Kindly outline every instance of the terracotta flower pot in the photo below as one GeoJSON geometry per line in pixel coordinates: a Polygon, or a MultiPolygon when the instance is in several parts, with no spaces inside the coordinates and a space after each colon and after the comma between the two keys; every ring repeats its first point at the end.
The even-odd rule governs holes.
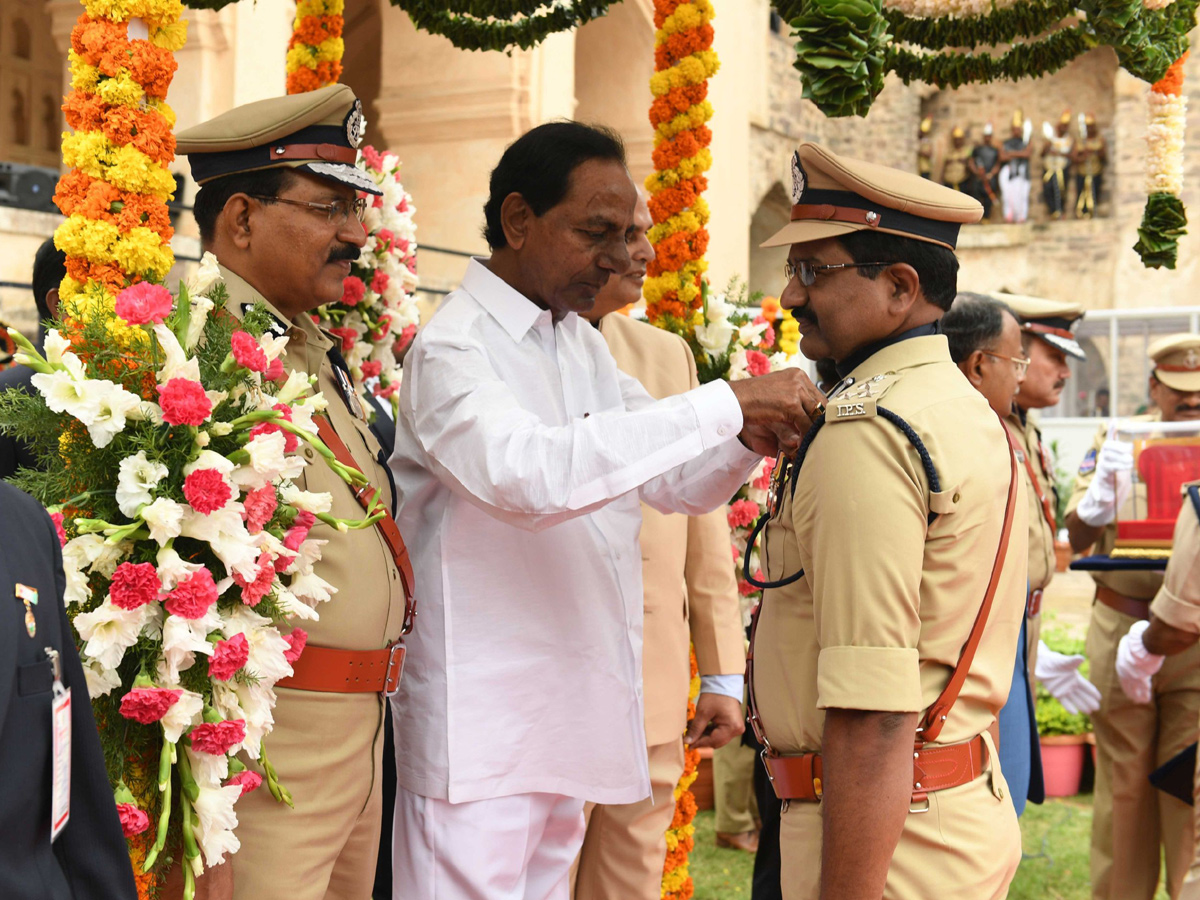
{"type": "Polygon", "coordinates": [[[1084,769],[1085,755],[1088,751],[1087,735],[1055,735],[1040,737],[1043,775],[1046,797],[1062,797],[1073,796],[1079,793],[1084,769]]]}

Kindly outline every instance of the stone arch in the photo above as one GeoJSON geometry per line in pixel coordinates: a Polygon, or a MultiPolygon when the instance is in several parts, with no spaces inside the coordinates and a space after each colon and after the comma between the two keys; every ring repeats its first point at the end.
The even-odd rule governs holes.
{"type": "Polygon", "coordinates": [[[629,169],[636,183],[640,185],[652,170],[653,133],[647,115],[651,99],[649,80],[654,70],[654,33],[652,5],[642,0],[628,0],[611,6],[607,15],[590,22],[578,30],[575,36],[575,73],[574,78],[575,118],[581,121],[605,125],[618,131],[625,140],[629,169]]]}
{"type": "Polygon", "coordinates": [[[12,47],[13,53],[18,59],[27,60],[32,59],[32,39],[29,24],[22,18],[18,17],[13,19],[11,28],[13,39],[12,47]]]}
{"type": "Polygon", "coordinates": [[[787,258],[788,247],[762,248],[760,244],[772,236],[790,220],[791,203],[789,194],[780,181],[773,184],[762,198],[751,217],[749,259],[747,282],[750,293],[760,291],[765,295],[778,297],[784,286],[783,266],[787,258]]]}

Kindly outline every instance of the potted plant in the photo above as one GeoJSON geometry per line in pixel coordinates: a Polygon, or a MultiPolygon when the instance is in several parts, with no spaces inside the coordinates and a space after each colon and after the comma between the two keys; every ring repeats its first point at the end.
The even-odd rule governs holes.
{"type": "MultiPolygon", "coordinates": [[[[1036,688],[1035,714],[1040,738],[1043,774],[1046,797],[1073,796],[1079,792],[1087,753],[1092,739],[1090,718],[1084,713],[1071,714],[1039,683],[1036,688]]],[[[1060,629],[1045,629],[1042,638],[1048,647],[1061,653],[1074,654],[1083,652],[1084,641],[1067,637],[1060,629]]],[[[1087,662],[1081,668],[1081,673],[1086,676],[1087,662]]]]}

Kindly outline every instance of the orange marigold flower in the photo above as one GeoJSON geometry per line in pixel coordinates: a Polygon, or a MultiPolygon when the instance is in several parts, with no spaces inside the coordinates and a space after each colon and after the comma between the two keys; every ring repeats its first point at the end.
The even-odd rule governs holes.
{"type": "Polygon", "coordinates": [[[1190,53],[1186,52],[1170,66],[1163,78],[1152,86],[1151,90],[1159,94],[1177,96],[1181,94],[1184,77],[1183,66],[1190,53]]]}
{"type": "Polygon", "coordinates": [[[304,16],[297,21],[293,34],[289,42],[289,48],[298,43],[315,46],[330,38],[340,37],[343,32],[344,21],[342,16],[334,16],[304,16]]]}
{"type": "Polygon", "coordinates": [[[678,7],[683,3],[688,2],[688,0],[655,0],[654,5],[654,20],[656,29],[661,29],[667,17],[673,14],[678,7]]]}
{"type": "Polygon", "coordinates": [[[655,47],[656,71],[663,71],[679,61],[697,52],[711,48],[714,37],[713,27],[706,22],[698,28],[680,32],[667,36],[666,40],[655,47]]]}

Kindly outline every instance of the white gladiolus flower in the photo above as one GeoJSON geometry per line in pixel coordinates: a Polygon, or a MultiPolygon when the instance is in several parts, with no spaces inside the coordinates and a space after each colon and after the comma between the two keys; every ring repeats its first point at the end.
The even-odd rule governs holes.
{"type": "Polygon", "coordinates": [[[112,604],[111,599],[106,599],[96,610],[77,615],[74,622],[78,634],[85,641],[84,656],[95,660],[103,667],[115,670],[120,664],[127,649],[135,644],[147,620],[149,605],[133,610],[126,610],[112,604]]]}
{"type": "Polygon", "coordinates": [[[229,571],[234,571],[251,581],[257,573],[257,551],[242,519],[243,506],[239,503],[232,502],[225,507],[205,515],[189,509],[184,515],[181,531],[181,535],[206,542],[229,571]]]}
{"type": "Polygon", "coordinates": [[[177,685],[165,684],[161,686],[181,690],[181,695],[160,721],[164,731],[164,736],[167,741],[177,743],[184,732],[201,721],[204,702],[202,697],[197,693],[181,688],[177,685]]]}
{"type": "Polygon", "coordinates": [[[187,333],[185,337],[186,349],[190,351],[196,347],[203,332],[208,318],[215,305],[212,301],[205,297],[190,295],[190,313],[187,333]]]}
{"type": "Polygon", "coordinates": [[[213,253],[207,251],[202,254],[197,270],[187,282],[189,297],[198,298],[207,293],[217,282],[222,280],[219,264],[217,259],[213,253]]]}
{"type": "Polygon", "coordinates": [[[184,509],[182,505],[168,498],[160,497],[141,508],[140,515],[149,527],[150,537],[162,547],[167,543],[180,535],[184,509]]]}
{"type": "Polygon", "coordinates": [[[68,607],[72,605],[85,603],[91,595],[88,577],[81,571],[77,569],[64,569],[65,578],[64,605],[68,607]]]}
{"type": "Polygon", "coordinates": [[[296,478],[306,465],[302,457],[285,455],[285,438],[283,433],[277,431],[257,435],[242,448],[250,455],[249,464],[238,467],[233,474],[233,481],[244,489],[254,490],[283,478],[296,478]]]}
{"type": "Polygon", "coordinates": [[[198,469],[215,469],[223,475],[229,476],[237,466],[222,455],[210,450],[201,450],[196,459],[185,466],[183,470],[185,477],[198,469]]]}
{"type": "Polygon", "coordinates": [[[245,669],[259,677],[259,683],[268,688],[281,678],[291,675],[293,670],[284,655],[291,647],[271,624],[270,620],[254,612],[250,607],[240,606],[222,612],[221,632],[226,639],[238,634],[244,634],[249,644],[249,656],[245,669]]]}
{"type": "Polygon", "coordinates": [[[332,494],[328,492],[310,492],[299,489],[293,482],[284,485],[280,495],[284,502],[300,510],[307,511],[314,514],[328,513],[332,505],[332,494]]]}
{"type": "Polygon", "coordinates": [[[694,332],[699,345],[711,356],[716,357],[723,355],[728,348],[735,329],[733,325],[723,318],[696,327],[694,332]]]}
{"type": "Polygon", "coordinates": [[[179,672],[189,669],[195,662],[195,653],[211,655],[214,646],[207,640],[207,634],[220,628],[220,617],[214,604],[204,616],[196,620],[191,620],[173,615],[167,615],[163,624],[162,634],[163,657],[165,664],[165,680],[172,682],[178,681],[179,672]]]}
{"type": "Polygon", "coordinates": [[[293,370],[288,373],[287,378],[276,394],[276,399],[282,403],[290,403],[309,392],[311,386],[308,376],[301,372],[293,370]]]}
{"type": "Polygon", "coordinates": [[[54,366],[62,365],[62,358],[64,353],[70,350],[71,343],[63,338],[57,329],[49,329],[46,334],[43,344],[43,352],[47,362],[54,366]]]}
{"type": "Polygon", "coordinates": [[[265,331],[259,339],[259,343],[269,362],[274,360],[279,357],[285,352],[289,339],[286,335],[282,336],[275,336],[269,331],[265,331]]]}
{"type": "Polygon", "coordinates": [[[203,853],[206,866],[211,867],[224,863],[226,853],[236,853],[240,848],[240,842],[234,832],[238,823],[234,805],[241,794],[241,786],[235,785],[214,788],[201,785],[193,807],[199,819],[199,824],[196,833],[196,839],[203,853]]]}
{"type": "Polygon", "coordinates": [[[189,357],[169,327],[163,324],[155,324],[153,329],[165,358],[164,364],[156,376],[159,384],[164,384],[174,378],[182,378],[197,382],[201,381],[197,359],[189,357]]]}
{"type": "Polygon", "coordinates": [[[179,582],[185,580],[204,566],[184,561],[175,549],[164,547],[158,551],[156,558],[157,564],[157,573],[164,591],[169,592],[175,588],[179,582]]]}
{"type": "Polygon", "coordinates": [[[195,751],[188,745],[185,749],[188,757],[194,779],[201,788],[215,789],[222,787],[221,783],[228,777],[228,756],[224,754],[219,755],[195,751]]]}
{"type": "Polygon", "coordinates": [[[310,621],[319,621],[319,616],[315,609],[302,601],[287,588],[280,588],[277,592],[275,600],[277,607],[285,617],[310,621]]]}
{"type": "Polygon", "coordinates": [[[273,711],[277,699],[273,691],[261,685],[234,681],[230,682],[213,682],[212,706],[224,719],[241,719],[245,722],[246,737],[240,747],[252,759],[259,759],[262,739],[274,726],[273,711]]]}
{"type": "Polygon", "coordinates": [[[137,516],[139,507],[152,501],[152,492],[161,480],[169,474],[167,467],[159,462],[149,460],[144,451],[139,451],[136,455],[127,457],[119,463],[116,497],[121,512],[131,518],[137,516]]]}
{"type": "MultiPolygon", "coordinates": [[[[31,383],[43,396],[48,407],[53,411],[70,415],[85,425],[89,425],[99,413],[99,395],[89,387],[89,382],[82,377],[75,377],[68,371],[61,369],[51,373],[35,373],[31,378],[31,383]]],[[[74,355],[69,353],[64,355],[64,360],[74,355]]]]}
{"type": "Polygon", "coordinates": [[[116,671],[105,667],[96,659],[88,659],[83,666],[84,673],[90,700],[106,695],[114,689],[120,687],[121,681],[116,671]]]}
{"type": "Polygon", "coordinates": [[[93,397],[93,411],[91,421],[86,423],[92,443],[98,448],[106,447],[115,436],[124,430],[128,418],[138,419],[143,417],[139,409],[142,404],[141,398],[119,385],[109,380],[90,380],[85,383],[86,389],[93,397]]]}
{"type": "Polygon", "coordinates": [[[744,379],[750,377],[747,365],[746,351],[742,347],[730,354],[730,366],[728,380],[732,381],[744,379]]]}
{"type": "Polygon", "coordinates": [[[319,603],[329,601],[338,589],[310,570],[296,575],[289,586],[290,591],[299,599],[313,606],[319,603]]]}
{"type": "Polygon", "coordinates": [[[738,332],[738,342],[752,348],[756,347],[761,343],[763,335],[768,325],[765,321],[761,323],[750,322],[739,327],[738,332]]]}

